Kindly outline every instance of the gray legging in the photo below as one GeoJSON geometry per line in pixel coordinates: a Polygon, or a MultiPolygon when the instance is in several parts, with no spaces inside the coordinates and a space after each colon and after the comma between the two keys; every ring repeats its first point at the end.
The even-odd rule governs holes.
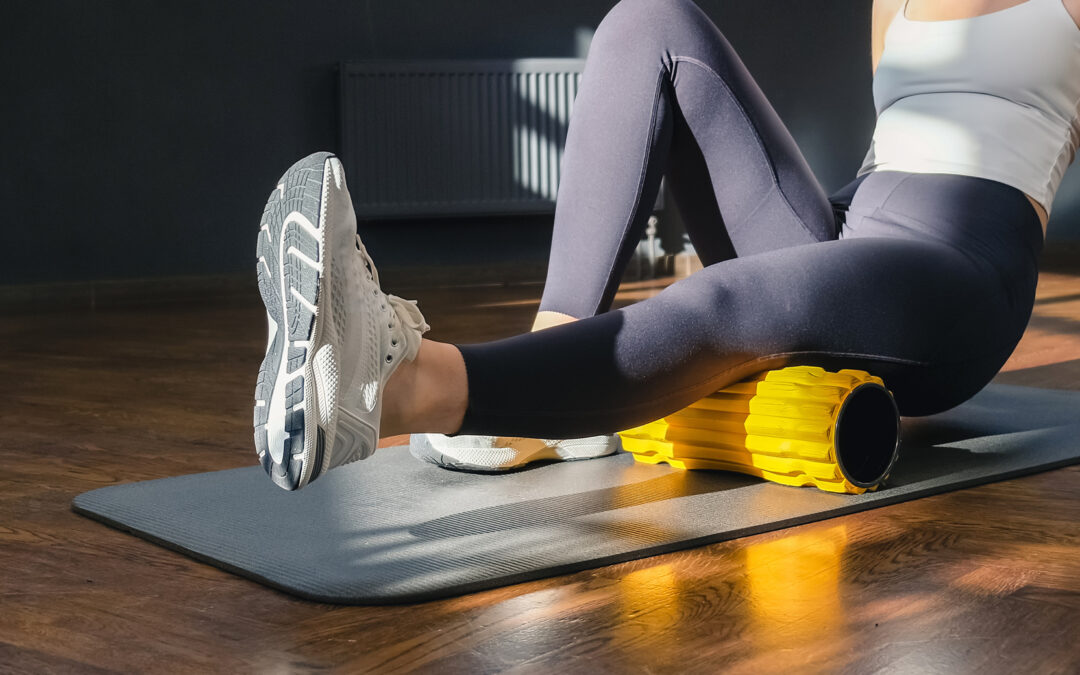
{"type": "Polygon", "coordinates": [[[656,419],[755,372],[791,364],[863,369],[883,378],[904,415],[930,414],[959,404],[981,389],[1003,365],[1022,335],[1033,306],[1042,229],[1034,209],[1019,190],[998,182],[967,176],[880,171],[862,176],[827,198],[787,129],[723,35],[691,0],[622,0],[601,23],[593,40],[568,133],[548,276],[540,307],[582,319],[572,324],[484,344],[460,345],[468,374],[469,404],[461,432],[542,437],[575,437],[615,431],[656,419]],[[644,226],[664,174],[704,268],[647,300],[609,312],[622,273],[644,226]]]}

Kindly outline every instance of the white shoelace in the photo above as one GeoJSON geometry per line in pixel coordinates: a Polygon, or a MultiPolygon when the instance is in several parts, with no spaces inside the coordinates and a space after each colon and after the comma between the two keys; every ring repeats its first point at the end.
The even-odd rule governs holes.
{"type": "MultiPolygon", "coordinates": [[[[385,294],[389,305],[393,308],[391,330],[395,322],[415,331],[422,335],[430,329],[418,307],[416,300],[408,300],[392,294],[385,294]]],[[[379,288],[381,293],[381,284],[376,266],[358,234],[356,238],[357,249],[369,273],[369,276],[379,288]]],[[[408,360],[415,358],[420,346],[419,340],[407,340],[408,351],[404,357],[408,360]]]]}

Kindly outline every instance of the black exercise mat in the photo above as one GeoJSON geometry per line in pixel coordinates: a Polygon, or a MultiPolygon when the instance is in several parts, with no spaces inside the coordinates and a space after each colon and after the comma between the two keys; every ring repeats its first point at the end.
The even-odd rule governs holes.
{"type": "Polygon", "coordinates": [[[382,604],[429,600],[644,557],[827,518],[941,492],[1080,462],[1080,393],[993,384],[965,405],[932,418],[905,419],[903,451],[886,488],[859,496],[829,494],[812,488],[789,488],[735,473],[678,471],[664,465],[636,464],[628,454],[581,462],[553,463],[503,475],[480,475],[448,471],[413,459],[404,447],[383,449],[367,460],[330,472],[302,491],[288,493],[273,485],[258,466],[105,487],[75,497],[75,511],[207,562],[305,598],[337,603],[382,604]]]}

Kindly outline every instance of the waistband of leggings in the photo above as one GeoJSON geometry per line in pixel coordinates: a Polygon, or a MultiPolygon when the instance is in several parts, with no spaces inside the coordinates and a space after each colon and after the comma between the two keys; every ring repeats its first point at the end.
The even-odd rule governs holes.
{"type": "Polygon", "coordinates": [[[880,192],[880,204],[869,203],[876,209],[875,219],[918,222],[930,236],[943,234],[942,228],[948,226],[948,235],[983,240],[990,238],[1019,244],[1036,256],[1042,251],[1044,244],[1043,228],[1038,214],[1024,193],[1016,187],[990,179],[959,174],[923,173],[884,170],[862,174],[828,198],[840,225],[844,222],[854,199],[867,196],[859,191],[867,188],[880,192]],[[930,200],[947,201],[942,210],[955,212],[943,222],[937,222],[930,215],[914,221],[907,218],[930,200]],[[911,209],[906,209],[903,202],[897,203],[894,195],[903,183],[907,194],[915,187],[917,194],[925,194],[927,198],[916,200],[911,209]],[[933,192],[943,186],[949,186],[948,192],[933,192]]]}

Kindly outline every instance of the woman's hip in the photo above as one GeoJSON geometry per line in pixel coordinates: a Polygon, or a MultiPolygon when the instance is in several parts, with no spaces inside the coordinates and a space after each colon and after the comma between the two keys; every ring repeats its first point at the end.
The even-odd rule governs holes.
{"type": "Polygon", "coordinates": [[[1011,274],[1028,274],[1034,272],[1043,244],[1043,231],[1038,217],[1024,193],[1017,188],[989,179],[953,174],[914,173],[897,171],[876,171],[861,176],[830,198],[835,210],[843,214],[840,232],[842,238],[869,237],[894,237],[924,239],[942,244],[979,258],[1011,274]]]}

